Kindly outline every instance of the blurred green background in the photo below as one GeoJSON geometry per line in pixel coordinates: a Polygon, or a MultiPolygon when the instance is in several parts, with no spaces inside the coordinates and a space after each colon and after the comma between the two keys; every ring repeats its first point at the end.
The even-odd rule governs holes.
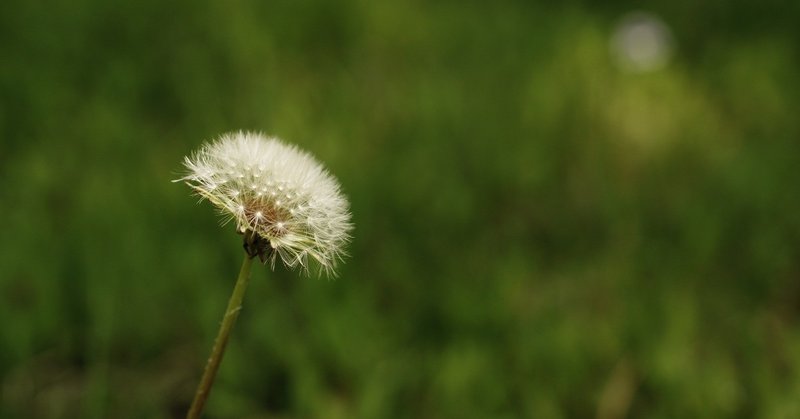
{"type": "Polygon", "coordinates": [[[609,46],[620,24],[638,2],[566,2],[554,7],[533,2],[229,1],[4,1],[0,5],[0,386],[0,418],[181,418],[190,402],[241,262],[241,243],[231,224],[220,229],[217,212],[177,182],[183,156],[224,131],[246,129],[277,135],[315,154],[339,179],[353,206],[354,239],[337,281],[303,277],[282,268],[257,267],[206,412],[207,418],[800,418],[800,55],[800,3],[785,1],[652,2],[648,9],[672,31],[672,53],[664,65],[641,72],[627,68],[609,46]]]}

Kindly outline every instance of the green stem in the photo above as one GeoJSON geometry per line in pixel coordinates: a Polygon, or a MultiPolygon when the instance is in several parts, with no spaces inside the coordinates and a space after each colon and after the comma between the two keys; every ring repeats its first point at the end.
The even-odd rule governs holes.
{"type": "Polygon", "coordinates": [[[202,377],[191,406],[187,414],[187,419],[196,419],[200,417],[208,397],[221,361],[228,341],[230,332],[238,316],[241,306],[243,298],[249,279],[250,269],[252,264],[253,258],[246,254],[245,255],[237,281],[231,296],[210,356],[208,360],[202,377]]]}

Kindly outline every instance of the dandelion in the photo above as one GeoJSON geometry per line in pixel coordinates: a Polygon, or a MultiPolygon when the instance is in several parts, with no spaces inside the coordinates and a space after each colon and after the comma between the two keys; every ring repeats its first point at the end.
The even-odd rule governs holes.
{"type": "Polygon", "coordinates": [[[636,73],[643,73],[658,70],[666,66],[672,56],[673,50],[673,40],[670,28],[657,16],[653,14],[639,11],[630,13],[624,16],[615,29],[610,41],[611,50],[615,57],[618,65],[624,70],[636,73]]]}
{"type": "Polygon", "coordinates": [[[226,134],[185,159],[184,163],[189,173],[181,179],[194,189],[198,195],[217,206],[227,221],[234,221],[239,233],[253,232],[255,243],[245,243],[249,256],[257,256],[273,264],[278,257],[289,267],[299,266],[308,270],[312,263],[332,275],[336,264],[340,260],[351,229],[348,203],[341,193],[338,182],[309,154],[273,138],[268,138],[259,134],[238,132],[226,134]]]}
{"type": "Polygon", "coordinates": [[[349,240],[352,227],[347,201],[342,194],[338,182],[309,154],[276,138],[269,138],[257,133],[237,132],[225,134],[185,159],[184,165],[189,173],[176,181],[184,181],[202,198],[216,206],[222,214],[225,222],[234,221],[238,233],[243,234],[244,261],[213,349],[187,418],[197,418],[201,413],[220,363],[230,331],[241,307],[241,303],[247,284],[252,261],[257,255],[263,263],[269,262],[273,268],[278,258],[289,268],[298,267],[308,272],[313,265],[330,276],[335,275],[336,264],[344,255],[344,247],[349,240]]]}

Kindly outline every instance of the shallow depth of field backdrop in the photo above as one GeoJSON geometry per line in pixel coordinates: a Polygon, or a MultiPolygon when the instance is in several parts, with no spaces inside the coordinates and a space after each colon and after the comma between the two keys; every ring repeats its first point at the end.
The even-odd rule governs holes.
{"type": "Polygon", "coordinates": [[[248,128],[279,136],[312,152],[339,178],[352,204],[355,236],[337,281],[302,277],[282,269],[256,268],[206,413],[208,418],[689,418],[800,418],[800,64],[800,3],[785,1],[654,2],[649,9],[672,33],[672,55],[662,67],[636,72],[619,63],[608,44],[633,2],[567,2],[555,8],[529,2],[237,1],[2,1],[0,7],[0,418],[181,418],[186,412],[239,267],[242,245],[231,224],[220,229],[218,213],[175,182],[183,155],[224,131],[248,128]]]}

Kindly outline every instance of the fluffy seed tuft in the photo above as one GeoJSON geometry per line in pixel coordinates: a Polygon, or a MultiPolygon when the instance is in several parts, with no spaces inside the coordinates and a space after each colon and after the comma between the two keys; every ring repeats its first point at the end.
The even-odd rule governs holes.
{"type": "Polygon", "coordinates": [[[278,255],[289,268],[299,266],[308,270],[311,262],[319,266],[320,270],[332,275],[337,262],[345,254],[343,249],[349,240],[352,227],[347,199],[341,193],[339,183],[309,154],[276,138],[248,132],[226,133],[186,158],[183,164],[189,172],[177,181],[183,181],[195,190],[197,194],[219,208],[227,221],[235,220],[238,232],[252,231],[268,241],[272,249],[268,257],[273,266],[278,255]]]}

